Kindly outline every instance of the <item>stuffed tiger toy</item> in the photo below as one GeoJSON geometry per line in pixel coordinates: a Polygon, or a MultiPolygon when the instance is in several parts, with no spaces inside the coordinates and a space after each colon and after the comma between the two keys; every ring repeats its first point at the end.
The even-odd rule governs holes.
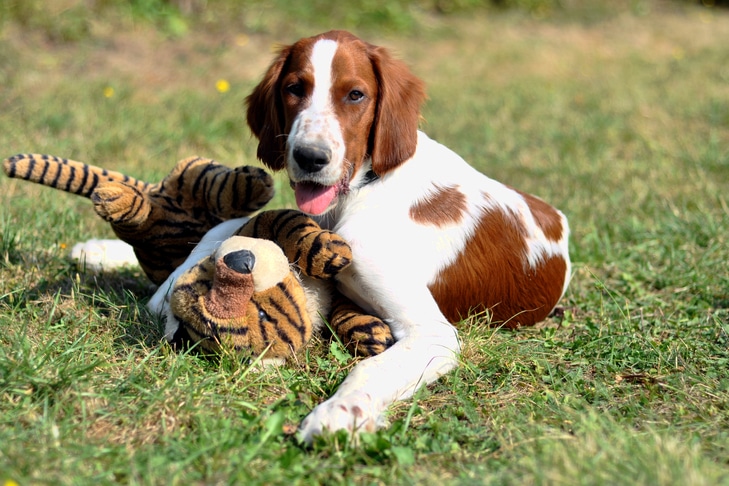
{"type": "MultiPolygon", "coordinates": [[[[296,210],[266,211],[249,221],[232,236],[220,243],[213,240],[211,253],[198,260],[201,252],[207,251],[209,240],[204,237],[197,249],[161,286],[148,305],[151,310],[166,316],[165,336],[170,342],[193,341],[206,351],[216,352],[225,347],[240,352],[248,350],[269,360],[282,358],[306,345],[313,332],[319,332],[323,326],[322,312],[332,308],[330,326],[355,354],[368,356],[382,352],[393,343],[389,327],[381,321],[348,304],[342,298],[333,308],[331,303],[332,287],[328,284],[337,273],[348,266],[351,260],[351,248],[337,235],[321,228],[312,219],[296,210]]],[[[214,229],[209,236],[217,236],[214,229]]]]}
{"type": "MultiPolygon", "coordinates": [[[[161,287],[149,302],[150,309],[168,317],[164,334],[171,340],[188,337],[210,351],[223,345],[260,351],[268,349],[267,356],[277,357],[300,348],[321,325],[321,316],[328,317],[331,328],[355,355],[368,356],[380,353],[394,342],[389,327],[378,318],[370,316],[334,290],[331,279],[350,262],[351,252],[346,242],[333,233],[322,229],[310,218],[294,210],[264,211],[250,220],[244,217],[267,203],[273,195],[271,178],[265,171],[250,167],[228,168],[210,159],[193,157],[180,161],[161,183],[150,184],[116,172],[49,155],[21,154],[5,160],[3,166],[7,175],[39,183],[91,199],[97,214],[109,222],[119,238],[132,246],[141,266],[150,279],[161,287]],[[234,235],[269,240],[279,248],[294,272],[299,286],[291,279],[268,288],[266,296],[248,295],[250,285],[224,285],[218,273],[234,277],[241,272],[239,266],[213,265],[213,255],[227,251],[219,243],[234,235]],[[209,302],[219,302],[222,294],[238,302],[250,302],[260,307],[257,320],[248,312],[245,319],[224,317],[231,313],[209,312],[209,302]],[[245,334],[251,336],[247,343],[238,338],[245,334]]],[[[258,271],[244,278],[259,281],[265,273],[258,271]]]]}
{"type": "Polygon", "coordinates": [[[248,166],[231,169],[211,159],[192,157],[179,161],[170,173],[159,184],[150,184],[122,174],[72,160],[41,154],[19,154],[5,160],[2,167],[8,176],[38,183],[90,199],[97,214],[109,223],[117,236],[132,246],[141,267],[153,283],[160,284],[187,257],[193,247],[207,231],[223,221],[249,215],[262,208],[274,196],[272,177],[262,169],[248,166]]]}
{"type": "Polygon", "coordinates": [[[172,342],[186,341],[201,342],[204,350],[216,351],[224,341],[235,349],[250,348],[259,353],[271,346],[266,357],[281,357],[286,349],[295,350],[308,340],[312,332],[319,332],[323,327],[323,317],[327,317],[332,330],[352,353],[359,356],[371,356],[380,353],[394,343],[389,327],[378,318],[369,315],[349,300],[337,294],[332,283],[337,274],[351,263],[351,249],[343,239],[333,232],[323,229],[312,219],[297,210],[267,210],[250,219],[244,218],[227,221],[207,233],[185,262],[177,268],[159,288],[147,306],[154,312],[166,317],[165,337],[172,342]],[[246,319],[239,320],[244,311],[237,311],[238,325],[231,325],[229,311],[214,302],[225,302],[227,306],[242,308],[231,303],[237,299],[247,301],[239,284],[230,284],[223,292],[215,285],[222,277],[242,279],[239,272],[232,272],[224,257],[242,245],[240,238],[273,245],[282,256],[291,272],[284,280],[284,270],[251,272],[254,279],[277,275],[277,285],[260,285],[268,290],[264,294],[254,293],[245,311],[246,319]],[[303,301],[294,290],[298,282],[306,297],[303,301]],[[264,298],[270,306],[260,305],[264,298]],[[254,323],[257,308],[259,320],[254,323]],[[227,295],[222,299],[214,296],[227,295]]]}

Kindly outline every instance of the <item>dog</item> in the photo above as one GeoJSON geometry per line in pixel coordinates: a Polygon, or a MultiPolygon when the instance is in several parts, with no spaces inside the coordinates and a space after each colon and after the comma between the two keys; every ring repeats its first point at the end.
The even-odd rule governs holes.
{"type": "Polygon", "coordinates": [[[568,222],[562,213],[540,199],[488,178],[467,164],[460,156],[417,129],[426,88],[402,61],[396,59],[385,49],[368,43],[345,31],[330,31],[283,47],[247,100],[247,123],[258,141],[257,157],[272,171],[286,170],[299,209],[346,239],[353,249],[353,264],[338,277],[339,290],[368,312],[388,323],[397,342],[383,353],[358,362],[332,397],[317,406],[302,422],[298,433],[307,443],[326,431],[371,432],[384,425],[384,414],[391,403],[410,397],[417,390],[457,366],[460,344],[455,324],[475,312],[487,312],[493,324],[511,328],[531,325],[547,317],[562,297],[569,283],[568,222]]]}
{"type": "MultiPolygon", "coordinates": [[[[258,140],[258,156],[272,171],[286,170],[299,209],[344,238],[352,248],[353,262],[337,276],[338,291],[390,326],[396,342],[383,353],[358,362],[333,396],[316,407],[301,423],[298,436],[309,444],[322,433],[346,430],[355,438],[360,431],[374,431],[385,425],[385,412],[392,402],[410,397],[419,388],[457,367],[460,344],[455,324],[474,313],[487,313],[490,324],[511,328],[531,325],[547,317],[565,292],[570,274],[567,220],[562,213],[540,199],[507,186],[479,173],[458,155],[418,130],[420,108],[425,98],[424,84],[399,60],[392,57],[386,49],[371,45],[344,31],[332,31],[283,47],[247,100],[247,123],[258,140]]],[[[189,257],[160,287],[147,306],[161,316],[169,306],[169,289],[178,276],[234,233],[246,219],[226,220],[208,232],[189,257]]]]}

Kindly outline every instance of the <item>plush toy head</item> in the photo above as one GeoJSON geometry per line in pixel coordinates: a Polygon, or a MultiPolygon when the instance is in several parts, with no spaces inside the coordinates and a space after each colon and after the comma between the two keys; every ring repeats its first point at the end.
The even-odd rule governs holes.
{"type": "Polygon", "coordinates": [[[214,253],[202,260],[178,278],[171,292],[166,334],[175,333],[173,341],[188,338],[206,351],[219,352],[223,347],[237,352],[248,351],[268,359],[288,356],[306,344],[312,335],[312,321],[306,309],[308,296],[298,276],[291,268],[281,248],[271,241],[234,235],[222,243],[214,253]]]}
{"type": "Polygon", "coordinates": [[[194,246],[208,230],[225,220],[247,216],[260,209],[274,196],[272,177],[262,169],[246,166],[230,169],[211,159],[192,157],[179,161],[170,173],[159,184],[150,184],[119,173],[78,162],[47,155],[19,154],[5,160],[2,167],[8,176],[31,181],[91,199],[97,214],[110,223],[117,236],[132,246],[142,268],[153,283],[160,284],[187,257],[194,246]]]}

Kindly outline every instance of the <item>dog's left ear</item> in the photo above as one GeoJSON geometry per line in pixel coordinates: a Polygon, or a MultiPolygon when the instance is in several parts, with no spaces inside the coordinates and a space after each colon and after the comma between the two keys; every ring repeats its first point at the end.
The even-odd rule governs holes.
{"type": "Polygon", "coordinates": [[[270,66],[260,83],[256,86],[251,94],[246,98],[247,110],[247,122],[252,132],[259,140],[257,156],[266,166],[275,171],[283,169],[285,164],[286,140],[284,122],[283,109],[278,91],[280,87],[280,77],[284,67],[288,60],[291,50],[291,45],[281,49],[278,56],[270,66]]]}
{"type": "Polygon", "coordinates": [[[392,57],[385,48],[370,45],[369,55],[378,83],[379,92],[374,122],[371,130],[369,151],[372,158],[372,168],[377,175],[383,175],[403,163],[414,154],[417,143],[417,133],[420,116],[420,108],[426,97],[424,83],[412,73],[405,63],[392,57]]]}

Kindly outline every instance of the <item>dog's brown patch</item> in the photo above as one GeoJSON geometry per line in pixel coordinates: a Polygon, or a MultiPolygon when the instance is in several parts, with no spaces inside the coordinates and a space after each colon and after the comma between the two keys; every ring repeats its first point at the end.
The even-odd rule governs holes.
{"type": "Polygon", "coordinates": [[[442,187],[435,185],[433,191],[423,199],[415,203],[410,209],[409,214],[411,219],[417,223],[427,225],[433,225],[439,227],[460,223],[466,210],[466,196],[455,186],[442,187]]]}
{"type": "MultiPolygon", "coordinates": [[[[529,266],[527,260],[527,246],[524,230],[518,223],[516,216],[500,210],[486,210],[483,214],[476,229],[457,259],[442,271],[429,288],[444,315],[452,322],[457,322],[472,312],[480,312],[488,310],[492,313],[492,322],[507,327],[531,325],[544,319],[554,307],[561,296],[566,276],[567,262],[559,255],[545,257],[534,267],[529,266]]],[[[554,235],[555,231],[553,227],[549,234],[554,235]]]]}
{"type": "Polygon", "coordinates": [[[535,196],[519,191],[517,191],[525,200],[533,216],[535,221],[548,239],[555,242],[560,240],[563,235],[563,226],[561,216],[552,206],[535,196]]]}

